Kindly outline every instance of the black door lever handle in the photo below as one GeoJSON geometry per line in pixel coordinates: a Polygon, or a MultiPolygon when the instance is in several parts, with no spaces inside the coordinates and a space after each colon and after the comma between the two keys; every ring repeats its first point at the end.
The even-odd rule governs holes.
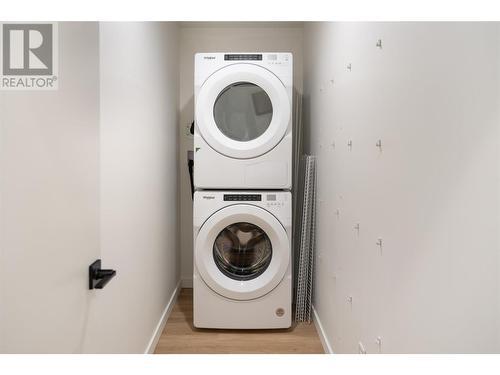
{"type": "Polygon", "coordinates": [[[89,290],[96,289],[101,289],[116,275],[116,271],[111,269],[101,269],[101,261],[102,260],[98,259],[89,266],[89,290]]]}

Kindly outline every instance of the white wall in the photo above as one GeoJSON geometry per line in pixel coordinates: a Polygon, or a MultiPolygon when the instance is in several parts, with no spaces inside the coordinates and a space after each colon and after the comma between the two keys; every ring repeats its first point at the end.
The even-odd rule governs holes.
{"type": "Polygon", "coordinates": [[[180,253],[178,249],[177,204],[177,185],[178,59],[178,40],[177,25],[173,23],[101,23],[100,30],[101,126],[100,130],[101,162],[100,184],[101,194],[101,249],[103,265],[116,268],[118,273],[101,294],[96,293],[98,303],[91,317],[88,350],[93,352],[136,353],[144,351],[180,278],[180,253]]]}
{"type": "Polygon", "coordinates": [[[178,206],[177,188],[178,180],[178,31],[175,23],[59,23],[59,90],[50,92],[0,92],[0,353],[143,353],[154,340],[155,331],[171,297],[180,280],[180,259],[177,218],[178,206]],[[116,268],[117,275],[103,290],[88,290],[88,266],[97,258],[102,258],[104,268],[116,268]]]}
{"type": "Polygon", "coordinates": [[[189,176],[187,166],[187,151],[193,149],[193,137],[189,135],[189,126],[193,120],[194,80],[194,54],[198,52],[292,52],[294,56],[294,87],[296,92],[302,93],[302,23],[269,23],[265,22],[257,23],[207,22],[209,23],[184,23],[180,30],[180,92],[179,96],[180,120],[180,157],[179,161],[180,173],[180,231],[182,258],[182,276],[183,284],[190,287],[192,283],[193,264],[192,203],[189,176]]]}
{"type": "Polygon", "coordinates": [[[358,352],[358,341],[362,342],[368,353],[420,353],[499,352],[499,308],[498,216],[499,138],[498,87],[499,69],[497,24],[466,23],[338,23],[334,24],[310,24],[305,27],[305,127],[310,126],[310,149],[318,158],[318,217],[315,307],[333,350],[339,353],[358,352]],[[378,237],[383,239],[382,252],[376,244],[378,237]],[[380,138],[382,142],[382,153],[375,145],[380,138]],[[382,39],[382,50],[376,47],[377,39],[382,39]],[[378,336],[382,338],[381,348],[375,343],[378,336]],[[346,146],[350,139],[353,143],[352,151],[346,146]],[[359,236],[353,226],[360,224],[359,236]]]}
{"type": "Polygon", "coordinates": [[[88,312],[92,307],[92,296],[88,290],[88,265],[99,257],[99,56],[97,23],[59,23],[59,89],[55,91],[36,91],[0,92],[0,353],[55,353],[81,352],[84,347],[84,335],[87,328],[88,312]]]}

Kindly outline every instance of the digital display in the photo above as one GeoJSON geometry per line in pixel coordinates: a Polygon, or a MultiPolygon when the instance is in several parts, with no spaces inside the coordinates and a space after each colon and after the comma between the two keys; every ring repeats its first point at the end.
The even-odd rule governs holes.
{"type": "Polygon", "coordinates": [[[224,60],[262,60],[262,54],[225,54],[224,56],[224,60]]]}
{"type": "Polygon", "coordinates": [[[262,199],[262,195],[258,194],[224,194],[224,201],[261,201],[262,199]]]}
{"type": "Polygon", "coordinates": [[[267,201],[276,201],[276,195],[274,194],[268,194],[267,197],[267,201]]]}

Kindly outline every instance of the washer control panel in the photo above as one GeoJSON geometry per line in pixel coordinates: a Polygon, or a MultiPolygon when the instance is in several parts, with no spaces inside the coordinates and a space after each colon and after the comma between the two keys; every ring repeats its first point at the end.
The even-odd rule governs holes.
{"type": "Polygon", "coordinates": [[[234,207],[239,206],[242,212],[246,212],[244,207],[249,206],[258,207],[267,211],[275,216],[286,226],[291,225],[292,205],[292,196],[290,191],[270,190],[250,190],[200,191],[194,191],[193,204],[193,219],[196,227],[201,227],[208,217],[219,210],[228,207],[234,207]]]}
{"type": "Polygon", "coordinates": [[[233,193],[229,194],[223,194],[223,201],[244,202],[250,202],[254,201],[261,202],[265,202],[265,206],[270,208],[271,207],[279,207],[284,206],[285,202],[284,203],[282,196],[278,197],[277,193],[253,194],[247,194],[249,193],[242,194],[238,194],[233,193]]]}
{"type": "Polygon", "coordinates": [[[225,201],[262,201],[262,195],[260,194],[224,194],[223,199],[225,201]]]}
{"type": "Polygon", "coordinates": [[[273,207],[280,207],[284,206],[285,202],[284,204],[283,198],[279,199],[275,193],[269,193],[265,194],[266,207],[270,208],[273,207]]]}

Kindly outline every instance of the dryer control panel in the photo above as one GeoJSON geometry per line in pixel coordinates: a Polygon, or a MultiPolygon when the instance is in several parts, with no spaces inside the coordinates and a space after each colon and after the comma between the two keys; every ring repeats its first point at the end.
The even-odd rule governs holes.
{"type": "Polygon", "coordinates": [[[248,60],[246,61],[255,60],[262,60],[262,54],[225,54],[224,56],[224,60],[228,61],[229,60],[248,60]]]}
{"type": "Polygon", "coordinates": [[[194,77],[195,91],[195,103],[197,102],[198,92],[208,79],[215,73],[226,67],[237,64],[250,64],[263,67],[278,77],[289,93],[290,98],[292,97],[293,77],[293,55],[289,52],[221,52],[205,53],[195,53],[195,73],[194,77]]]}

